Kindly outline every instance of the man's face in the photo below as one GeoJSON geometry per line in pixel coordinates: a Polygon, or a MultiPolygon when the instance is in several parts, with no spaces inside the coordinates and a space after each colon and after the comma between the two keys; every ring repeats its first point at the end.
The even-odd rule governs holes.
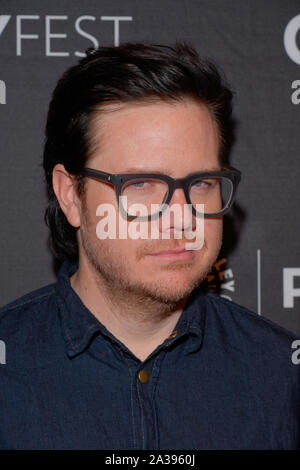
{"type": "MultiPolygon", "coordinates": [[[[178,302],[190,294],[195,287],[200,284],[215,261],[221,247],[222,233],[222,218],[204,219],[204,241],[203,248],[179,255],[158,255],[159,252],[182,248],[191,240],[184,237],[184,229],[195,230],[196,220],[194,216],[184,219],[181,227],[172,216],[168,225],[159,222],[159,239],[133,239],[128,236],[126,239],[99,239],[96,233],[96,226],[100,219],[95,213],[99,204],[113,204],[119,217],[118,206],[114,189],[111,185],[88,178],[86,182],[86,196],[80,214],[81,225],[78,234],[80,258],[85,257],[101,282],[105,282],[119,292],[127,292],[141,299],[150,299],[166,303],[178,302]],[[181,239],[174,239],[175,231],[181,232],[181,239]],[[163,233],[168,234],[169,239],[163,239],[163,233]]],[[[175,178],[182,178],[191,173],[202,171],[212,171],[221,168],[218,160],[219,140],[217,126],[206,107],[191,100],[186,100],[182,103],[168,104],[161,102],[146,104],[121,104],[116,111],[103,114],[93,121],[92,132],[98,148],[85,166],[111,173],[163,173],[175,178]]],[[[182,189],[176,189],[169,205],[178,204],[182,207],[187,203],[182,189]]],[[[127,221],[128,225],[139,223],[135,221],[127,221]]],[[[139,224],[151,224],[147,220],[139,224]]]]}

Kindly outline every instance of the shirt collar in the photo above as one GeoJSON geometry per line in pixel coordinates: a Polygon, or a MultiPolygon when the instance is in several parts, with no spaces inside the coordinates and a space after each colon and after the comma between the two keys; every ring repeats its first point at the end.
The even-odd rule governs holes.
{"type": "Polygon", "coordinates": [[[72,357],[80,353],[87,348],[91,340],[96,334],[100,332],[103,326],[92,313],[88,310],[72,287],[70,282],[70,278],[78,269],[78,261],[72,263],[66,259],[60,268],[57,279],[56,288],[59,310],[61,318],[63,331],[67,347],[67,354],[72,357]]]}
{"type": "MultiPolygon", "coordinates": [[[[112,340],[116,339],[94,315],[88,310],[72,287],[70,282],[70,278],[78,269],[78,261],[72,262],[65,260],[60,268],[57,279],[56,288],[59,310],[61,318],[64,337],[66,343],[68,356],[72,357],[84,351],[89,345],[94,337],[101,332],[109,336],[112,340]]],[[[185,353],[189,353],[198,350],[201,346],[204,329],[205,315],[205,305],[204,296],[200,288],[196,288],[189,297],[181,315],[173,331],[175,335],[172,335],[163,342],[164,348],[176,342],[183,336],[189,335],[190,337],[185,343],[184,349],[185,353]]]]}
{"type": "Polygon", "coordinates": [[[175,337],[170,340],[170,343],[178,341],[183,336],[189,336],[188,340],[186,341],[184,349],[185,353],[193,352],[199,349],[202,343],[204,331],[206,312],[205,295],[201,290],[200,286],[194,289],[190,295],[173,331],[178,333],[175,337]]]}

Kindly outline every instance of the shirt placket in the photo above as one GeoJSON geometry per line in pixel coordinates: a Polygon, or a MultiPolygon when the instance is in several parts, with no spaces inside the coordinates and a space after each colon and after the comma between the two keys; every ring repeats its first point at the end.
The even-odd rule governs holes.
{"type": "Polygon", "coordinates": [[[131,388],[131,404],[132,427],[134,446],[135,449],[141,449],[152,450],[159,449],[159,435],[157,421],[157,409],[155,399],[155,393],[161,365],[166,352],[167,351],[163,348],[154,355],[150,357],[143,362],[139,361],[134,357],[119,349],[122,355],[127,364],[130,376],[131,388]]]}

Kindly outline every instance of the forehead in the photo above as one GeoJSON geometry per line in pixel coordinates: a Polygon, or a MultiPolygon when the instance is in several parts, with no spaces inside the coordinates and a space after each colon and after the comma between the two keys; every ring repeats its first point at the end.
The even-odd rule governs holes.
{"type": "Polygon", "coordinates": [[[191,100],[184,100],[179,102],[170,102],[159,101],[148,103],[141,102],[108,104],[101,108],[99,112],[94,114],[90,128],[90,135],[93,148],[91,158],[96,167],[105,171],[116,172],[127,171],[128,167],[148,171],[156,170],[171,173],[173,165],[179,170],[189,169],[193,171],[201,166],[205,169],[218,164],[219,142],[218,127],[206,105],[191,100]]]}

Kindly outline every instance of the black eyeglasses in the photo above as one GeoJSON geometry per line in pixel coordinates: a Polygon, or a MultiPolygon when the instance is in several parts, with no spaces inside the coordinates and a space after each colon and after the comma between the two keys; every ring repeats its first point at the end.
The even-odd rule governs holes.
{"type": "Polygon", "coordinates": [[[241,179],[241,172],[233,167],[223,167],[220,171],[202,172],[193,173],[183,178],[175,179],[167,175],[158,173],[120,174],[113,174],[89,168],[84,168],[80,174],[112,185],[114,187],[119,208],[123,216],[131,220],[150,220],[161,215],[163,211],[167,208],[172,198],[175,189],[183,188],[186,200],[192,209],[193,215],[208,218],[213,218],[225,215],[231,208],[238,185],[241,179]]]}

